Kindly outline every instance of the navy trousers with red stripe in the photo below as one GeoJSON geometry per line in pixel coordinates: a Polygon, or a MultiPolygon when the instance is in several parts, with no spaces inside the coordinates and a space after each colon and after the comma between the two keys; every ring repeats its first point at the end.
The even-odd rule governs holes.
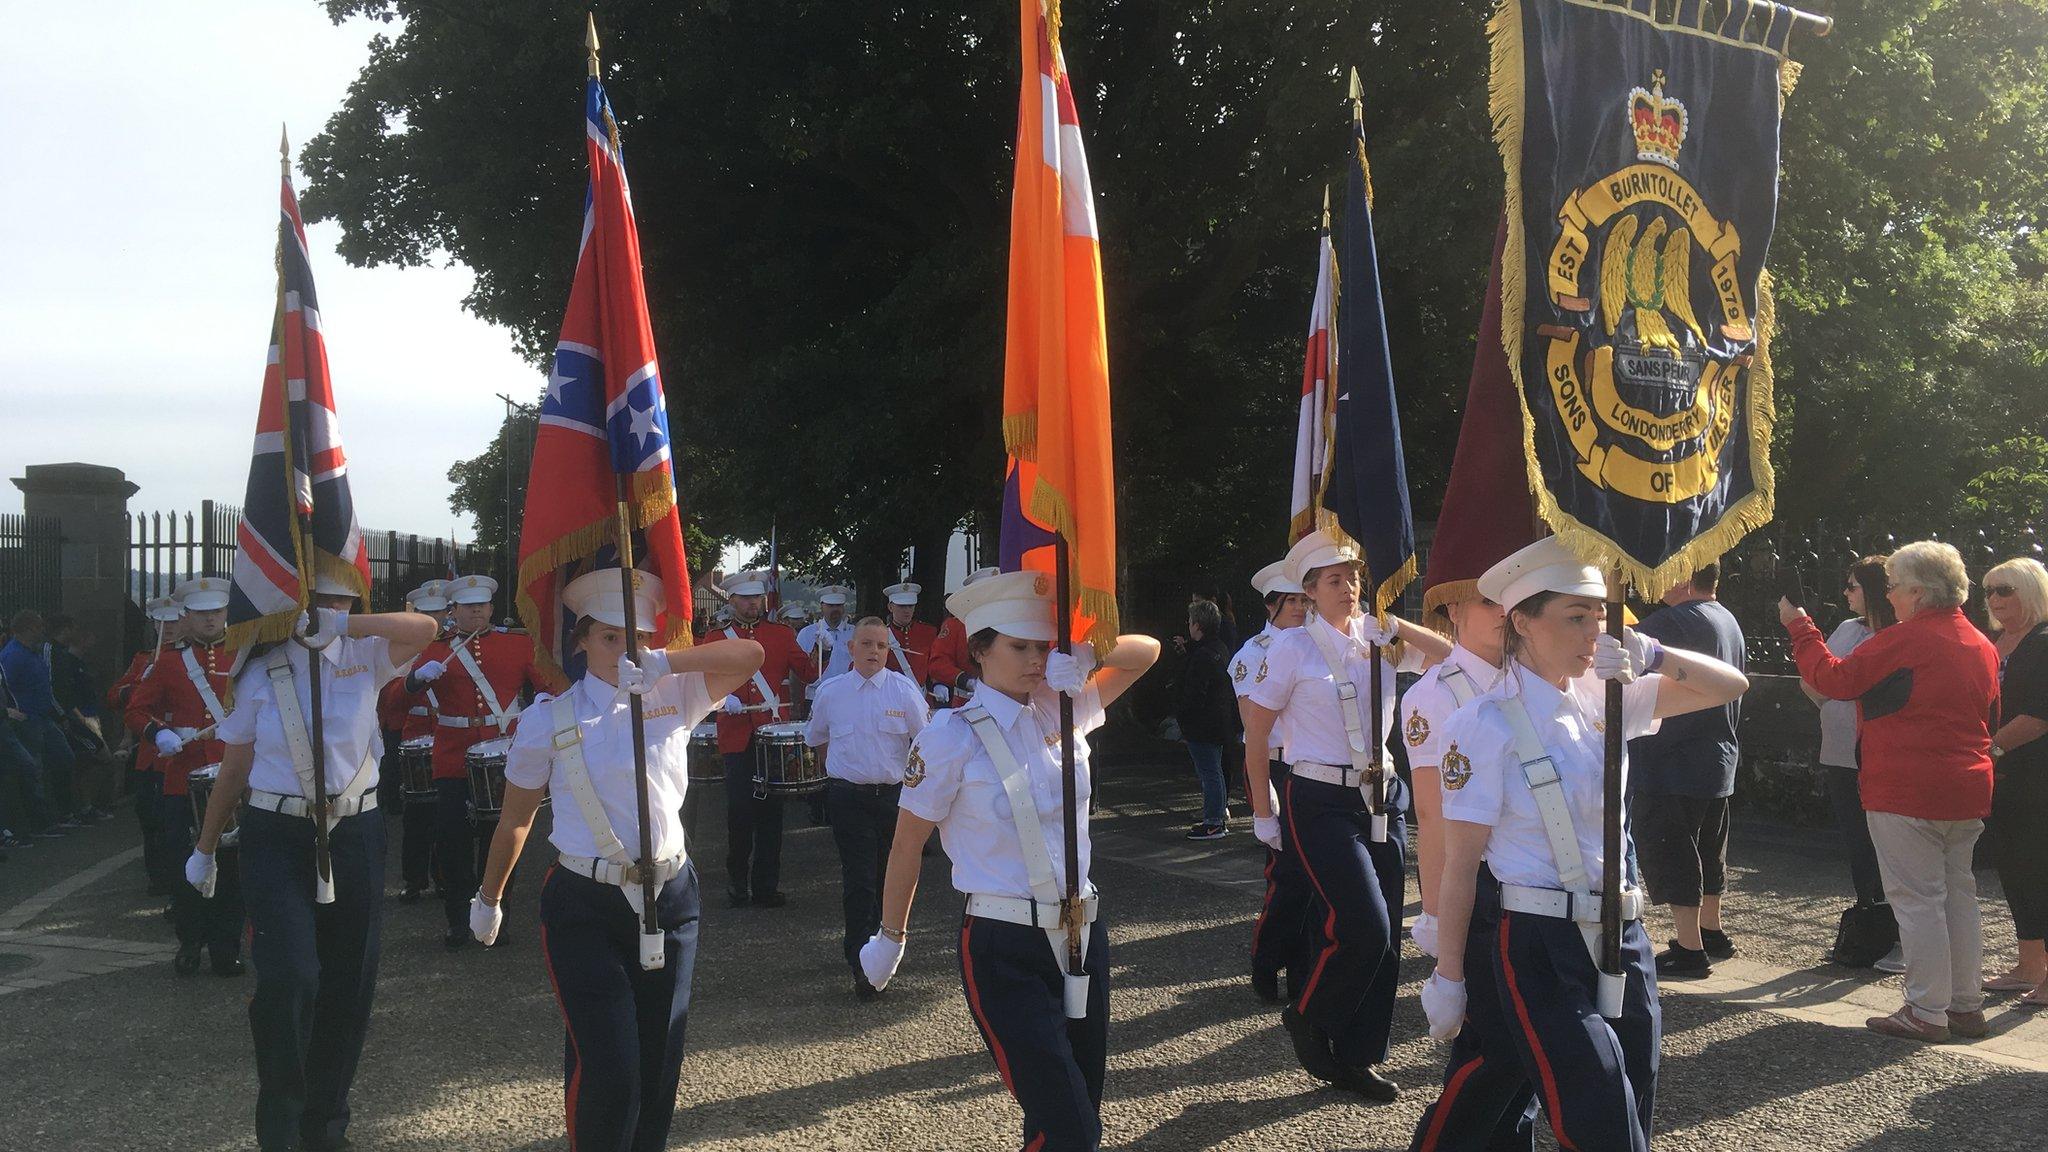
{"type": "MultiPolygon", "coordinates": [[[[1265,874],[1266,886],[1261,911],[1255,922],[1252,949],[1252,970],[1262,975],[1287,971],[1290,988],[1299,989],[1306,983],[1312,961],[1324,943],[1320,934],[1321,909],[1317,906],[1314,890],[1297,852],[1266,850],[1265,874]]],[[[1283,762],[1273,761],[1269,770],[1276,791],[1285,785],[1287,768],[1283,762]]]]}
{"type": "Polygon", "coordinates": [[[1064,1014],[1062,970],[1043,929],[967,915],[963,921],[960,944],[962,982],[968,1005],[1003,1081],[1023,1111],[1024,1152],[1093,1152],[1101,1140],[1100,1105],[1103,1093],[1108,1022],[1107,926],[1100,920],[1092,926],[1083,966],[1091,976],[1086,1019],[1070,1020],[1064,1014]]]}
{"type": "Polygon", "coordinates": [[[557,866],[549,869],[540,894],[541,946],[565,1025],[564,1066],[567,1133],[571,1152],[655,1152],[666,1147],[676,1104],[699,925],[700,896],[695,868],[688,864],[657,893],[657,918],[665,936],[666,965],[660,971],[643,971],[638,962],[639,921],[620,889],[557,866]]]}
{"type": "Polygon", "coordinates": [[[1497,956],[1498,887],[1482,863],[1471,925],[1464,950],[1467,1010],[1463,1028],[1453,1042],[1440,1097],[1424,1112],[1410,1145],[1411,1152],[1529,1152],[1534,1146],[1534,1088],[1525,1072],[1495,972],[1497,956]]]}
{"type": "Polygon", "coordinates": [[[1390,791],[1388,837],[1383,843],[1370,840],[1370,813],[1361,791],[1290,775],[1281,794],[1284,850],[1297,852],[1325,912],[1322,929],[1326,942],[1313,961],[1306,984],[1297,989],[1296,1010],[1330,1037],[1337,1058],[1352,1067],[1379,1064],[1387,1059],[1394,1002],[1399,983],[1400,921],[1405,889],[1405,826],[1397,783],[1390,791]]]}

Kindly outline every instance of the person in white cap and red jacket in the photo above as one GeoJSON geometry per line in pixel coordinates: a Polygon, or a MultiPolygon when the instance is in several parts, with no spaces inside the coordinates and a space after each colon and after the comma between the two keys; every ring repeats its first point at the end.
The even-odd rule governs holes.
{"type": "Polygon", "coordinates": [[[929,662],[937,637],[937,628],[914,617],[922,590],[920,584],[904,582],[884,588],[887,605],[886,622],[888,627],[889,655],[887,666],[910,677],[922,691],[929,682],[929,662]]]}
{"type": "Polygon", "coordinates": [[[1092,787],[1085,734],[1102,725],[1106,708],[1156,662],[1160,646],[1151,636],[1121,635],[1100,669],[1050,647],[1056,633],[1051,575],[1023,570],[981,580],[954,593],[947,606],[970,630],[970,652],[982,669],[982,683],[965,707],[941,713],[912,745],[904,775],[899,814],[886,874],[880,931],[859,951],[862,970],[872,987],[885,989],[903,957],[923,847],[936,828],[953,866],[953,886],[966,897],[958,958],[968,1007],[1004,1080],[1023,1111],[1023,1146],[1048,1152],[1095,1148],[1099,1145],[1108,1022],[1107,930],[1097,919],[1097,896],[1089,881],[1088,798],[1092,787]],[[1065,973],[1066,932],[1058,923],[1066,890],[1059,694],[1072,698],[1080,891],[1084,900],[1084,977],[1065,973]]]}
{"type": "MultiPolygon", "coordinates": [[[[681,812],[688,785],[688,745],[693,727],[760,666],[764,650],[752,640],[723,640],[692,646],[642,649],[637,665],[630,657],[622,573],[615,567],[587,572],[564,587],[561,601],[576,618],[570,648],[583,658],[584,673],[559,697],[537,699],[522,720],[508,757],[503,808],[481,886],[470,905],[469,928],[481,943],[493,943],[502,927],[504,891],[543,798],[555,796],[550,840],[560,856],[543,881],[539,902],[541,948],[565,1026],[564,1104],[571,1147],[582,1152],[638,1152],[666,1147],[677,1096],[701,904],[697,873],[688,854],[681,812]],[[642,935],[640,800],[629,694],[641,697],[658,935],[642,935]]],[[[650,573],[635,571],[633,620],[648,641],[665,604],[662,582],[650,573]]]]}
{"type": "MultiPolygon", "coordinates": [[[[401,903],[416,903],[439,871],[435,862],[438,798],[430,794],[407,801],[402,774],[396,767],[399,748],[407,741],[434,735],[434,713],[425,692],[408,693],[403,675],[386,685],[379,698],[379,721],[385,737],[385,753],[393,770],[380,773],[380,804],[401,813],[401,903]]],[[[434,618],[442,629],[431,648],[438,647],[445,662],[451,615],[445,580],[433,578],[406,595],[407,609],[434,618]]]]}
{"type": "Polygon", "coordinates": [[[849,589],[837,584],[819,590],[820,616],[801,628],[797,636],[798,645],[820,670],[818,678],[805,688],[807,698],[815,698],[817,690],[824,682],[844,673],[852,667],[849,649],[856,624],[848,612],[849,589]]]}
{"type": "MultiPolygon", "coordinates": [[[[174,895],[183,853],[164,841],[161,803],[164,781],[161,758],[154,741],[142,739],[137,738],[131,751],[130,779],[135,808],[143,840],[148,896],[174,895]]],[[[155,646],[136,652],[125,672],[109,688],[106,700],[107,714],[121,717],[126,726],[128,705],[133,693],[167,652],[175,655],[184,635],[184,608],[174,595],[150,598],[145,603],[146,616],[158,626],[155,646]]],[[[39,803],[41,798],[32,796],[31,803],[39,803]]]]}
{"type": "MultiPolygon", "coordinates": [[[[1320,947],[1320,935],[1313,912],[1316,902],[1313,886],[1301,866],[1299,853],[1287,853],[1265,846],[1265,887],[1262,905],[1253,930],[1251,981],[1256,996],[1270,1004],[1282,1003],[1278,974],[1288,971],[1289,998],[1307,981],[1309,960],[1320,947]]],[[[1274,643],[1287,632],[1304,625],[1311,603],[1298,584],[1286,576],[1284,559],[1265,566],[1253,575],[1252,584],[1262,594],[1267,620],[1263,629],[1245,642],[1229,663],[1229,673],[1243,718],[1245,697],[1268,678],[1267,658],[1274,643]]],[[[1273,755],[1279,747],[1269,748],[1268,775],[1275,789],[1285,780],[1286,763],[1273,755]]]]}
{"type": "MultiPolygon", "coordinates": [[[[1448,1040],[1470,1024],[1488,1038],[1506,1037],[1561,1147],[1641,1152],[1649,1147],[1661,1032],[1653,958],[1640,921],[1642,896],[1635,877],[1624,874],[1621,978],[1606,977],[1596,969],[1601,899],[1609,867],[1629,869],[1629,851],[1616,861],[1604,859],[1603,812],[1607,681],[1621,682],[1623,738],[1654,732],[1660,719],[1726,704],[1747,689],[1743,673],[1712,657],[1662,646],[1630,628],[1619,640],[1604,633],[1606,584],[1601,570],[1577,559],[1552,537],[1536,541],[1493,566],[1478,581],[1481,595],[1507,607],[1506,674],[1500,684],[1454,713],[1446,728],[1439,770],[1444,796],[1444,857],[1438,892],[1438,962],[1420,996],[1434,1037],[1448,1040]]],[[[1469,1133],[1474,1148],[1518,1102],[1515,1085],[1498,1079],[1476,1092],[1451,1068],[1442,1093],[1418,1126],[1416,1147],[1430,1147],[1430,1132],[1469,1133]]]]}
{"type": "MultiPolygon", "coordinates": [[[[963,621],[951,614],[949,607],[948,618],[939,627],[927,665],[928,682],[927,694],[934,706],[946,708],[963,706],[978,685],[979,670],[968,651],[968,633],[963,621]]],[[[982,567],[964,577],[963,587],[999,574],[996,567],[982,567]]]]}

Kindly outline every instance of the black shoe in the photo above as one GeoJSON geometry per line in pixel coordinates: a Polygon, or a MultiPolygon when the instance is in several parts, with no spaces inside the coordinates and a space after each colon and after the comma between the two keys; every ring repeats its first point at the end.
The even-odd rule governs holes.
{"type": "Polygon", "coordinates": [[[180,946],[174,959],[174,970],[178,976],[190,976],[198,973],[201,963],[201,949],[198,944],[180,946]]]}
{"type": "Polygon", "coordinates": [[[1668,949],[1656,955],[1655,964],[1657,974],[1660,979],[1687,979],[1702,978],[1711,974],[1712,968],[1707,951],[1686,948],[1673,939],[1668,949]]]}
{"type": "Polygon", "coordinates": [[[403,904],[414,904],[420,901],[423,895],[421,888],[407,887],[402,889],[398,896],[398,900],[403,904]]]}
{"type": "Polygon", "coordinates": [[[234,955],[223,958],[217,956],[212,959],[212,971],[216,976],[226,978],[240,977],[246,973],[246,962],[238,955],[234,955]]]}
{"type": "Polygon", "coordinates": [[[1279,984],[1278,972],[1263,972],[1255,968],[1251,974],[1251,987],[1260,1001],[1269,1004],[1281,1003],[1282,999],[1279,984]]]}
{"type": "Polygon", "coordinates": [[[748,893],[728,891],[728,907],[733,908],[745,907],[752,903],[751,897],[748,893]]]}
{"type": "Polygon", "coordinates": [[[471,939],[471,933],[467,927],[449,927],[444,934],[444,946],[451,951],[459,950],[467,945],[471,939]]]}
{"type": "Polygon", "coordinates": [[[1343,1066],[1339,1080],[1335,1080],[1335,1086],[1355,1093],[1369,1100],[1385,1103],[1397,1100],[1400,1091],[1398,1085],[1370,1066],[1343,1066]]]}
{"type": "Polygon", "coordinates": [[[752,901],[754,906],[764,908],[779,908],[787,905],[787,897],[780,890],[768,893],[755,895],[752,901]]]}
{"type": "Polygon", "coordinates": [[[1724,931],[1716,929],[1703,929],[1701,933],[1705,951],[1712,959],[1731,959],[1738,951],[1731,939],[1724,931]]]}
{"type": "Polygon", "coordinates": [[[854,977],[854,992],[857,1000],[864,1002],[872,1000],[881,994],[881,990],[875,988],[862,972],[855,972],[854,977]]]}
{"type": "Polygon", "coordinates": [[[1308,1021],[1290,1003],[1281,1014],[1282,1021],[1292,1041],[1298,1061],[1309,1074],[1330,1083],[1338,1083],[1344,1070],[1332,1053],[1327,1036],[1318,1028],[1308,1021]]]}

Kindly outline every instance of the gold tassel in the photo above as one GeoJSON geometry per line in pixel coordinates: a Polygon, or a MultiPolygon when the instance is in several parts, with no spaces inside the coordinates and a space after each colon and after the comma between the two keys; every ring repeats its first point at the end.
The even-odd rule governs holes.
{"type": "Polygon", "coordinates": [[[1021,460],[1037,462],[1036,445],[1038,434],[1038,413],[1034,410],[1002,416],[1002,427],[1005,449],[1008,454],[1021,460]]]}

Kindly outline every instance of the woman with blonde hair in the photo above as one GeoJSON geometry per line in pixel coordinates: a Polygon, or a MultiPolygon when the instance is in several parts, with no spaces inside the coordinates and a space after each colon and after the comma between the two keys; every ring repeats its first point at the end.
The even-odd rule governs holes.
{"type": "Polygon", "coordinates": [[[1988,608],[1998,631],[1994,643],[2000,660],[2001,724],[1993,736],[1990,752],[1994,762],[1992,829],[1994,855],[2018,938],[2018,958],[2013,968],[1985,983],[1986,991],[2025,991],[2019,1003],[2030,1010],[2048,1007],[2048,839],[2048,741],[2041,738],[2048,733],[2048,569],[2032,558],[2017,558],[1994,567],[1983,580],[1988,608]]]}

